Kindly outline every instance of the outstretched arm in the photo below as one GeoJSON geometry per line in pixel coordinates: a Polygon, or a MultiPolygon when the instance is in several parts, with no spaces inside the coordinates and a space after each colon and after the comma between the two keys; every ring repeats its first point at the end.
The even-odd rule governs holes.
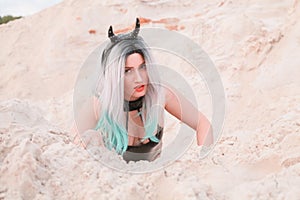
{"type": "Polygon", "coordinates": [[[193,106],[191,102],[187,100],[184,96],[172,88],[166,88],[165,92],[166,96],[166,98],[165,109],[171,114],[195,130],[196,130],[197,136],[197,143],[199,146],[202,145],[208,146],[213,143],[213,138],[212,129],[211,125],[209,121],[198,109],[193,106]]]}
{"type": "Polygon", "coordinates": [[[99,109],[99,105],[98,100],[94,97],[93,97],[88,99],[81,105],[81,109],[78,112],[77,121],[76,119],[77,125],[74,121],[73,127],[71,129],[71,137],[73,137],[73,142],[78,145],[82,145],[85,149],[89,143],[91,143],[93,137],[95,141],[97,137],[94,136],[98,135],[99,137],[99,133],[98,133],[94,130],[93,130],[96,126],[99,116],[98,117],[99,109]]]}

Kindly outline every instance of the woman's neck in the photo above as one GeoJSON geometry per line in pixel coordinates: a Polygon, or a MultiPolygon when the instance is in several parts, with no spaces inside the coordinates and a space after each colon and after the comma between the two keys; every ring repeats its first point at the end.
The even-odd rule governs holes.
{"type": "Polygon", "coordinates": [[[141,97],[136,100],[130,101],[124,100],[124,111],[128,111],[126,112],[130,111],[137,110],[141,108],[142,108],[143,104],[144,96],[141,97]]]}

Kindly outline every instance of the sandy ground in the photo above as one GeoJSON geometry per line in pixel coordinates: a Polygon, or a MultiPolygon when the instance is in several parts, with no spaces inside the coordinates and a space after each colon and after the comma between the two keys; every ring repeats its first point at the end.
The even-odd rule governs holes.
{"type": "MultiPolygon", "coordinates": [[[[300,2],[296,0],[274,1],[269,0],[229,1],[197,1],[132,0],[127,3],[120,1],[90,1],[67,0],[62,3],[33,15],[0,26],[0,169],[0,199],[300,199],[300,86],[300,21],[300,2]],[[210,56],[221,76],[227,98],[225,122],[223,132],[212,152],[204,159],[199,158],[200,148],[193,144],[182,157],[164,168],[150,173],[134,174],[119,172],[104,165],[87,151],[73,144],[69,131],[73,121],[73,92],[77,76],[84,61],[93,50],[106,39],[107,27],[113,23],[116,31],[128,30],[137,16],[143,18],[142,27],[161,27],[184,34],[200,45],[210,56]]],[[[182,71],[193,87],[197,87],[198,83],[191,70],[182,71]]],[[[204,113],[210,113],[208,99],[199,99],[204,113]]],[[[175,131],[178,123],[169,121],[166,133],[175,131]]],[[[148,162],[141,162],[138,166],[147,166],[148,162]]]]}

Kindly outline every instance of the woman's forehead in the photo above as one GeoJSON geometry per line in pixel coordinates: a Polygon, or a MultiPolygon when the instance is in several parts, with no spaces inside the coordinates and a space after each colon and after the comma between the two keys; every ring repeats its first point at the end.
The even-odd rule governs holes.
{"type": "Polygon", "coordinates": [[[125,65],[127,67],[133,67],[138,66],[144,63],[145,62],[143,56],[141,54],[137,53],[132,53],[134,54],[131,54],[127,57],[125,65]]]}

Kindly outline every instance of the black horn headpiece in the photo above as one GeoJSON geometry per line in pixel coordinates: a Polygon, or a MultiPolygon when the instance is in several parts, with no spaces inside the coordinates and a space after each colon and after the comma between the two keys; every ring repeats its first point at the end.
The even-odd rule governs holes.
{"type": "Polygon", "coordinates": [[[133,39],[137,37],[140,29],[140,22],[138,18],[136,18],[136,22],[135,29],[131,32],[126,34],[122,34],[116,35],[114,34],[112,26],[110,26],[108,32],[108,36],[110,39],[112,43],[116,43],[122,40],[127,39],[133,39]]]}
{"type": "Polygon", "coordinates": [[[138,18],[136,18],[136,23],[135,28],[132,32],[128,33],[115,35],[113,31],[113,29],[111,25],[109,28],[108,33],[108,37],[109,37],[111,42],[106,48],[103,52],[102,57],[102,63],[105,63],[107,58],[107,57],[114,46],[119,42],[123,40],[132,40],[137,38],[140,30],[140,22],[138,18]]]}

